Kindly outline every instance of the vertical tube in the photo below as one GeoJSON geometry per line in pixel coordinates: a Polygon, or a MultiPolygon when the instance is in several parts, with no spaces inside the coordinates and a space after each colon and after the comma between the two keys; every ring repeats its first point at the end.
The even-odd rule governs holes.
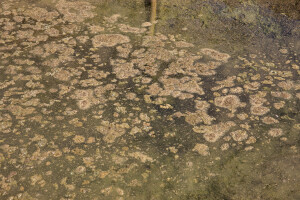
{"type": "Polygon", "coordinates": [[[150,28],[150,33],[148,33],[152,36],[154,35],[155,29],[155,24],[157,12],[157,0],[151,0],[151,14],[150,21],[152,24],[150,28]]]}

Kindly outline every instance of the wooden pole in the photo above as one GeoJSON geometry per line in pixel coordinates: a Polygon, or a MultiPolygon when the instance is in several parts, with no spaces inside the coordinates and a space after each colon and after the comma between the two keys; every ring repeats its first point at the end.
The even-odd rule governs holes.
{"type": "Polygon", "coordinates": [[[153,36],[155,31],[155,27],[157,11],[157,0],[151,0],[151,14],[150,21],[152,24],[150,28],[150,35],[153,36]]]}

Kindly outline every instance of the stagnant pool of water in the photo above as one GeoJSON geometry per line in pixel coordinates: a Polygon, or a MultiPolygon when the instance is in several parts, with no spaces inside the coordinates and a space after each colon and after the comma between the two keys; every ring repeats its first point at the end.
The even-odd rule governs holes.
{"type": "Polygon", "coordinates": [[[277,0],[271,6],[262,0],[248,1],[205,0],[84,0],[1,0],[0,5],[0,199],[18,200],[69,200],[73,199],[102,200],[110,199],[127,200],[167,200],[171,199],[228,200],[266,199],[271,200],[300,200],[300,114],[300,60],[300,25],[297,1],[286,1],[286,7],[277,0]]]}

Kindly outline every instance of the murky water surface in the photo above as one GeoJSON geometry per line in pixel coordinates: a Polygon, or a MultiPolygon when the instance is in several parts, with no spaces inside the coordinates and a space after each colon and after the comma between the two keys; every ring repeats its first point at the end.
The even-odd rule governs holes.
{"type": "Polygon", "coordinates": [[[241,2],[216,0],[200,1],[184,0],[180,1],[154,0],[150,1],[134,0],[88,0],[84,1],[58,0],[2,0],[0,6],[0,199],[46,200],[83,199],[100,200],[105,199],[149,199],[153,200],[164,199],[246,200],[251,199],[300,199],[300,156],[299,152],[300,138],[300,64],[299,60],[300,42],[299,1],[286,1],[286,6],[278,1],[271,5],[262,0],[241,2]]]}

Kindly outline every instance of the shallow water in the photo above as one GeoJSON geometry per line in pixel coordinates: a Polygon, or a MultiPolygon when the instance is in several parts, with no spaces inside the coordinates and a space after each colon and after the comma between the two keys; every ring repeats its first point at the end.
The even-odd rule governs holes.
{"type": "Polygon", "coordinates": [[[300,156],[299,152],[300,136],[300,64],[299,60],[300,44],[300,24],[296,1],[287,1],[285,6],[276,1],[271,5],[262,0],[250,1],[185,1],[100,0],[77,1],[57,0],[3,0],[0,5],[0,186],[0,199],[94,199],[204,199],[213,200],[234,199],[238,200],[257,199],[300,199],[300,156]]]}

